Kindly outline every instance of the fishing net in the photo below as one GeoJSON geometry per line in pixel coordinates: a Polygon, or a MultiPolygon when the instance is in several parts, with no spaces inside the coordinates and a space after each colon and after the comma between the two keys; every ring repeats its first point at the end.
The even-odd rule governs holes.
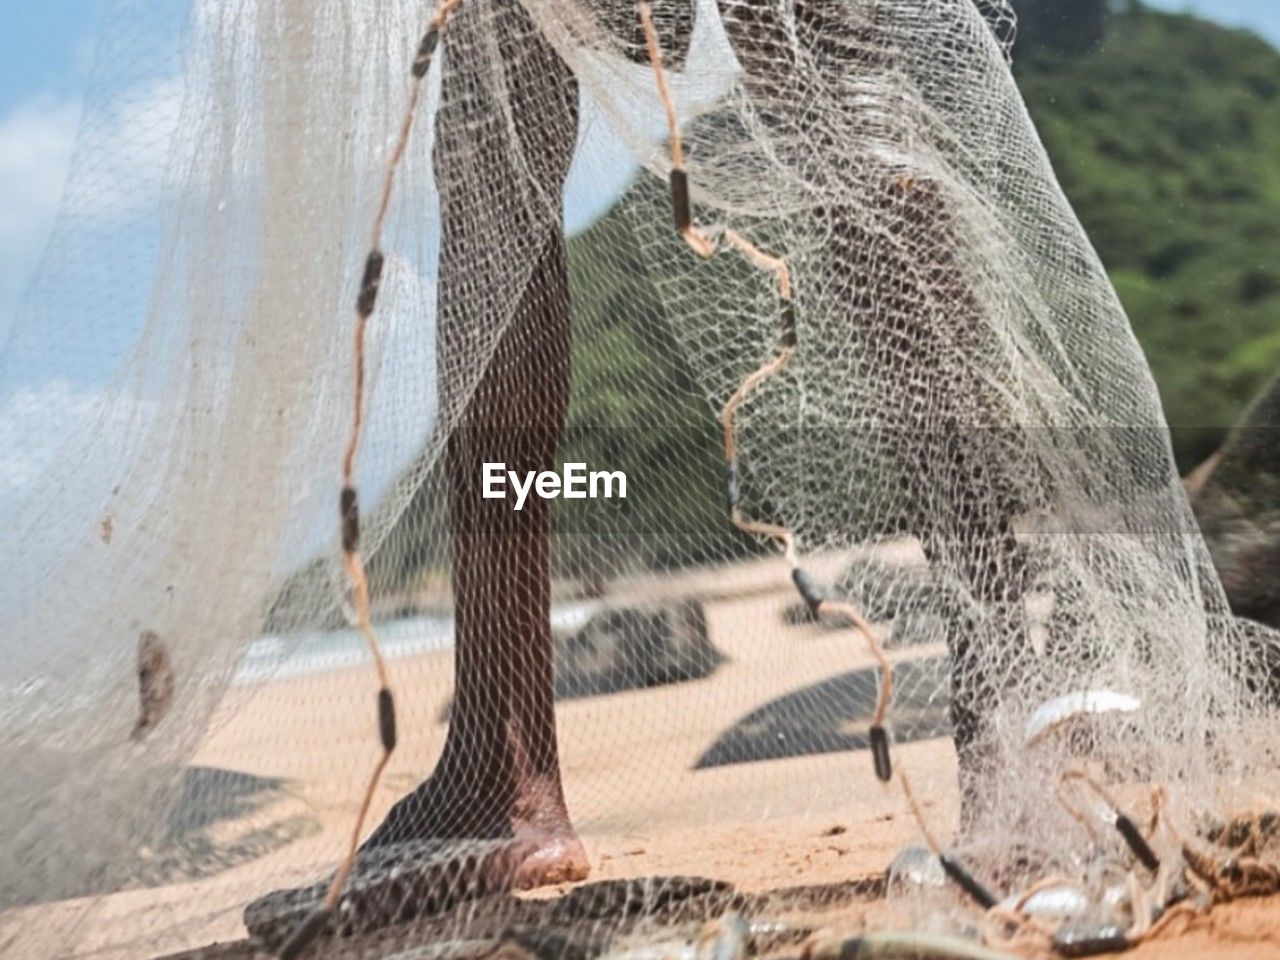
{"type": "Polygon", "coordinates": [[[685,935],[689,924],[722,918],[706,937],[735,951],[793,948],[814,921],[763,921],[880,895],[886,866],[904,843],[926,848],[898,862],[883,923],[1031,949],[1053,936],[1122,944],[1145,934],[1165,906],[1267,888],[1265,842],[1220,875],[1213,857],[1272,794],[1271,636],[1233,620],[1176,475],[1155,387],[1106,275],[1058,187],[1008,71],[1013,16],[1003,0],[655,0],[651,12],[621,0],[147,2],[112,0],[62,212],[49,251],[13,323],[0,367],[0,519],[8,542],[0,737],[0,942],[9,956],[150,956],[238,938],[291,954],[428,957],[494,949],[579,957],[685,935]],[[583,463],[598,496],[516,499],[525,474],[583,463]],[[1018,895],[1052,880],[1083,903],[1045,920],[1018,895]],[[501,499],[484,496],[489,463],[511,470],[501,499]]]}

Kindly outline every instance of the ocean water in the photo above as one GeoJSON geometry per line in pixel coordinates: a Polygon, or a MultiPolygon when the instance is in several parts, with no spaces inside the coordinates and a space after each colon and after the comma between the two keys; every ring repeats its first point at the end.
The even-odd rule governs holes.
{"type": "MultiPolygon", "coordinates": [[[[233,683],[246,684],[331,671],[370,663],[370,657],[366,644],[357,630],[347,628],[286,635],[266,635],[255,641],[247,651],[236,672],[233,683]]],[[[375,624],[385,657],[392,659],[449,649],[453,646],[454,625],[452,616],[443,613],[397,618],[375,624]]],[[[553,631],[571,631],[580,628],[600,606],[598,602],[584,601],[553,605],[551,617],[553,631]]]]}

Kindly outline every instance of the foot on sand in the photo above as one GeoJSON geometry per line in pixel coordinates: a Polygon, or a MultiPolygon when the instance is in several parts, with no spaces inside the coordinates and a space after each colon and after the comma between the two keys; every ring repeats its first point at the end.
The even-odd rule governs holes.
{"type": "MultiPolygon", "coordinates": [[[[485,791],[453,785],[461,782],[438,771],[411,794],[399,801],[362,847],[327,931],[346,936],[450,909],[460,902],[485,896],[584,879],[589,871],[586,853],[568,821],[558,784],[539,785],[536,780],[527,780],[515,791],[494,790],[492,780],[485,791]]],[[[270,947],[286,939],[327,894],[327,880],[305,887],[275,891],[253,902],[245,909],[245,922],[251,934],[270,947]]]]}

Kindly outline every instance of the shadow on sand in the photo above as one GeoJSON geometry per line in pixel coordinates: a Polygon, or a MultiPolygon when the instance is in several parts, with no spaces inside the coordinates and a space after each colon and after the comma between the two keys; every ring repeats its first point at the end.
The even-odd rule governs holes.
{"type": "MultiPolygon", "coordinates": [[[[877,698],[877,670],[864,667],[788,693],[747,714],[724,733],[699,757],[694,769],[869,748],[867,727],[877,698]]],[[[928,739],[949,733],[947,669],[946,657],[931,658],[895,664],[893,697],[890,715],[891,736],[897,743],[928,739]]]]}

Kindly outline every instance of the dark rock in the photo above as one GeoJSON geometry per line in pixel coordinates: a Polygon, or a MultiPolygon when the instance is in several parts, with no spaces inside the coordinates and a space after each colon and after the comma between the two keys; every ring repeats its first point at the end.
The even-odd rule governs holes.
{"type": "Polygon", "coordinates": [[[941,611],[946,609],[947,592],[938,582],[930,568],[923,564],[893,564],[867,559],[852,562],[842,574],[836,585],[835,592],[859,606],[864,617],[874,622],[892,620],[904,613],[926,610],[941,611]]]}
{"type": "MultiPolygon", "coordinates": [[[[361,850],[335,909],[326,915],[318,937],[350,937],[424,916],[441,913],[461,903],[506,893],[509,889],[510,863],[515,848],[511,841],[434,839],[409,841],[361,850]]],[[[325,899],[330,881],[326,878],[308,886],[277,890],[260,897],[245,908],[243,919],[251,937],[274,952],[314,916],[325,899]]]]}
{"type": "MultiPolygon", "coordinates": [[[[595,613],[578,630],[553,632],[556,699],[572,699],[699,679],[710,675],[726,659],[708,639],[703,603],[695,599],[689,598],[649,605],[605,608],[595,613]]],[[[441,722],[448,722],[452,708],[452,698],[441,711],[441,722]]]]}
{"type": "Polygon", "coordinates": [[[710,675],[725,659],[708,639],[705,614],[700,600],[684,599],[655,605],[602,609],[575,633],[555,637],[556,696],[568,698],[587,696],[698,679],[710,675]]]}

